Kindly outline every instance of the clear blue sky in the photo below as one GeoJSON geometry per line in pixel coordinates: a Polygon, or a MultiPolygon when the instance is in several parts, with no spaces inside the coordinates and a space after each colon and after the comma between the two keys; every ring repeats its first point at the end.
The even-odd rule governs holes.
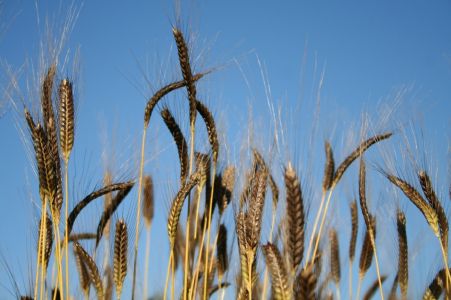
{"type": "MultiPolygon", "coordinates": [[[[447,1],[381,1],[373,2],[349,1],[345,3],[336,1],[189,1],[182,4],[181,27],[190,38],[196,72],[211,67],[218,69],[199,85],[200,94],[215,114],[228,146],[224,153],[222,166],[229,162],[238,163],[240,146],[248,126],[248,112],[251,107],[256,139],[267,149],[268,134],[273,126],[264,83],[270,86],[270,102],[281,109],[281,124],[292,127],[286,131],[286,143],[280,144],[281,152],[273,164],[279,173],[287,157],[294,161],[303,174],[310,172],[301,168],[309,165],[301,156],[308,150],[309,136],[320,78],[324,74],[320,110],[315,168],[309,181],[315,184],[310,190],[318,190],[323,164],[322,140],[331,138],[333,147],[350,146],[346,143],[352,129],[357,137],[362,110],[369,110],[374,120],[384,118],[375,111],[383,103],[390,106],[399,94],[403,96],[391,122],[379,130],[396,129],[414,124],[416,132],[424,133],[418,153],[428,158],[418,157],[438,178],[439,192],[448,209],[447,189],[450,181],[451,43],[451,3],[447,1]]],[[[113,168],[120,180],[134,175],[145,101],[160,85],[180,77],[171,29],[178,21],[172,1],[137,1],[127,4],[117,1],[87,1],[82,5],[75,5],[78,16],[62,52],[70,51],[69,58],[79,49],[79,64],[75,71],[69,66],[60,71],[59,77],[69,76],[76,79],[77,110],[76,139],[70,172],[72,197],[77,200],[100,184],[104,167],[102,152],[114,158],[113,168]]],[[[0,217],[0,252],[11,266],[23,292],[29,291],[27,270],[35,243],[34,224],[37,210],[29,200],[37,197],[37,183],[27,149],[17,128],[24,125],[13,106],[1,98],[0,112],[0,171],[1,204],[0,217]]],[[[67,7],[57,1],[2,1],[0,5],[0,85],[3,96],[8,84],[7,66],[17,73],[23,94],[13,93],[20,109],[22,95],[28,105],[36,94],[25,86],[27,79],[32,84],[39,68],[40,42],[46,38],[46,17],[57,34],[67,15],[67,7]]],[[[165,220],[177,176],[176,153],[166,130],[155,111],[147,144],[149,161],[145,168],[157,178],[159,216],[152,237],[154,245],[153,259],[161,260],[151,280],[157,280],[156,290],[164,284],[166,235],[165,220]]],[[[436,243],[417,211],[404,198],[392,200],[406,210],[412,221],[412,255],[425,256],[417,237],[425,234],[427,242],[436,243]]],[[[419,261],[412,267],[423,272],[418,276],[421,283],[429,279],[441,262],[437,259],[427,263],[419,261]]],[[[186,122],[185,107],[178,104],[181,94],[168,100],[178,119],[186,122]]],[[[13,298],[8,291],[10,284],[4,272],[0,272],[0,298],[13,298]]],[[[349,188],[342,188],[344,197],[356,195],[355,172],[347,181],[349,188]]],[[[133,221],[133,206],[126,204],[117,214],[133,221]]],[[[402,137],[398,137],[388,149],[400,157],[402,137]]],[[[389,227],[387,241],[395,242],[393,219],[383,223],[389,227]]],[[[80,230],[93,228],[96,222],[87,218],[80,220],[80,230]]],[[[379,192],[374,184],[374,210],[380,197],[386,197],[386,191],[379,192]]],[[[412,286],[411,295],[415,296],[422,292],[423,286],[412,286]]],[[[345,156],[344,151],[336,150],[336,161],[345,156]]],[[[395,251],[380,254],[389,261],[395,251]]],[[[343,240],[342,253],[347,253],[347,241],[343,240]]],[[[346,216],[347,205],[337,206],[346,216]]],[[[136,197],[136,191],[126,200],[132,203],[136,197]]],[[[99,203],[91,212],[102,209],[99,203]]]]}

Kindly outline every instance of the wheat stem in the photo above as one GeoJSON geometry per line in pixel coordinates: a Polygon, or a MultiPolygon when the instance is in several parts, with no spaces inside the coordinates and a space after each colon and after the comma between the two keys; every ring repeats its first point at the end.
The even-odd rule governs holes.
{"type": "Polygon", "coordinates": [[[147,129],[144,125],[141,144],[141,154],[139,170],[138,198],[136,218],[135,232],[134,251],[133,275],[132,282],[132,295],[131,299],[134,300],[135,292],[137,263],[138,247],[139,232],[140,220],[141,220],[140,216],[142,192],[142,186],[143,172],[145,152],[145,144],[147,129]]]}
{"type": "MultiPolygon", "coordinates": [[[[321,236],[323,227],[325,222],[325,218],[327,214],[329,206],[333,191],[334,191],[335,185],[333,185],[330,190],[329,189],[328,195],[324,209],[324,210],[321,221],[314,248],[313,252],[311,257],[315,258],[318,249],[319,243],[321,236]]],[[[312,265],[314,264],[314,260],[313,259],[311,263],[312,265]]],[[[314,233],[316,232],[312,232],[312,235],[316,234],[314,233]]]]}
{"type": "Polygon", "coordinates": [[[164,292],[163,300],[166,300],[167,298],[167,291],[169,282],[169,278],[171,270],[171,266],[173,258],[173,256],[174,252],[172,248],[170,251],[170,255],[167,266],[166,276],[164,292]]]}
{"type": "Polygon", "coordinates": [[[310,257],[311,249],[313,245],[313,241],[315,237],[316,230],[318,225],[319,219],[321,215],[324,204],[325,198],[326,193],[323,190],[320,204],[320,206],[316,215],[310,238],[309,243],[309,245],[306,254],[306,262],[309,262],[310,257]]]}
{"type": "Polygon", "coordinates": [[[149,263],[150,250],[151,230],[151,225],[147,228],[146,247],[145,263],[144,278],[144,290],[143,299],[146,300],[147,298],[148,287],[148,283],[149,263]]]}

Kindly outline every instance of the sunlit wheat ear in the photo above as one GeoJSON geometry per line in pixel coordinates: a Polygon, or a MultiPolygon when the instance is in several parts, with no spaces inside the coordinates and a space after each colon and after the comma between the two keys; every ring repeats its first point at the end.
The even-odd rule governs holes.
{"type": "Polygon", "coordinates": [[[216,165],[219,154],[219,143],[217,130],[214,119],[212,114],[205,105],[201,102],[197,100],[196,101],[196,108],[199,113],[204,121],[205,125],[206,125],[209,142],[212,149],[212,158],[214,165],[215,163],[216,165]]]}
{"type": "Polygon", "coordinates": [[[184,201],[187,196],[195,185],[199,182],[201,177],[199,173],[195,173],[190,176],[188,181],[183,185],[172,202],[169,214],[167,227],[169,239],[171,247],[171,250],[173,250],[180,216],[184,201]]]}
{"type": "Polygon", "coordinates": [[[51,201],[51,205],[52,213],[55,219],[55,223],[59,224],[61,210],[63,202],[62,184],[61,167],[59,152],[58,147],[58,143],[54,119],[49,119],[47,126],[48,130],[47,133],[48,147],[52,162],[53,182],[52,182],[54,193],[51,201]]]}
{"type": "Polygon", "coordinates": [[[161,112],[161,115],[176,144],[178,152],[179,159],[180,165],[180,176],[181,186],[185,182],[188,175],[189,169],[189,165],[188,148],[186,140],[180,128],[175,119],[172,115],[168,108],[164,108],[161,112]]]}
{"type": "Polygon", "coordinates": [[[112,200],[111,204],[106,208],[105,209],[101,217],[97,228],[96,247],[97,247],[99,243],[101,238],[106,224],[118,207],[126,197],[132,188],[134,186],[132,185],[125,189],[119,190],[115,196],[112,200]]]}
{"type": "Polygon", "coordinates": [[[235,184],[235,175],[236,171],[234,165],[230,165],[225,168],[223,172],[220,180],[215,180],[215,186],[214,191],[216,195],[219,210],[219,214],[222,215],[230,202],[232,197],[235,184]]]}
{"type": "Polygon", "coordinates": [[[354,151],[349,154],[337,168],[334,174],[334,178],[333,178],[331,186],[335,186],[340,180],[347,169],[352,163],[355,160],[361,155],[369,148],[373,145],[392,136],[392,133],[384,133],[386,134],[377,135],[366,140],[359,145],[354,151]]]}
{"type": "MultiPolygon", "coordinates": [[[[378,290],[379,286],[379,280],[377,279],[375,279],[364,295],[362,299],[365,300],[370,300],[376,292],[378,290]]],[[[383,282],[386,280],[387,276],[383,275],[382,277],[381,275],[381,282],[383,282]]]]}
{"type": "Polygon", "coordinates": [[[74,142],[74,101],[73,96],[72,83],[68,79],[64,79],[60,82],[59,89],[59,109],[60,131],[60,143],[62,155],[66,163],[69,159],[69,158],[74,142]]]}
{"type": "Polygon", "coordinates": [[[117,221],[115,231],[114,248],[113,269],[114,267],[113,277],[116,288],[116,293],[117,299],[120,299],[122,289],[123,285],[127,272],[128,238],[127,226],[124,220],[122,219],[117,221]]]}
{"type": "Polygon", "coordinates": [[[48,129],[47,127],[48,123],[51,119],[55,120],[55,118],[52,101],[52,94],[54,79],[56,71],[56,67],[53,63],[48,69],[41,86],[41,107],[43,119],[44,128],[47,133],[48,129]]]}
{"type": "Polygon", "coordinates": [[[52,174],[52,180],[47,182],[48,186],[52,186],[53,192],[50,203],[51,203],[51,209],[55,219],[56,225],[59,224],[61,206],[63,202],[61,173],[60,160],[58,145],[59,145],[56,130],[56,120],[52,100],[52,92],[54,79],[56,71],[56,66],[53,64],[47,71],[46,75],[42,83],[41,90],[41,108],[42,110],[44,135],[46,136],[48,153],[51,159],[50,162],[50,166],[52,174]]]}
{"type": "Polygon", "coordinates": [[[316,299],[315,294],[316,289],[317,285],[317,277],[313,269],[313,265],[308,263],[307,263],[305,268],[301,270],[296,278],[294,285],[294,289],[293,294],[295,300],[316,299]]]}
{"type": "Polygon", "coordinates": [[[424,194],[430,205],[432,209],[436,212],[438,220],[438,224],[440,232],[440,236],[442,244],[443,244],[444,252],[447,256],[448,250],[448,237],[449,227],[447,218],[446,213],[437,196],[433,188],[432,183],[428,174],[424,171],[420,171],[418,175],[419,180],[424,194]]]}
{"type": "MultiPolygon", "coordinates": [[[[42,246],[37,248],[42,250],[40,251],[44,251],[44,262],[43,260],[44,269],[47,270],[48,265],[50,257],[52,252],[53,240],[54,235],[53,234],[53,228],[51,218],[47,215],[46,214],[45,238],[39,238],[41,235],[41,224],[39,224],[38,235],[38,244],[40,239],[43,243],[45,240],[45,244],[41,245],[42,246]]],[[[38,263],[42,262],[41,261],[41,252],[40,254],[38,250],[37,258],[38,256],[38,263]]]]}
{"type": "Polygon", "coordinates": [[[184,37],[182,33],[179,29],[175,27],[172,29],[178,52],[179,62],[184,81],[185,79],[188,96],[189,104],[189,108],[190,124],[195,124],[196,114],[196,88],[191,69],[189,56],[187,44],[184,37]]]}
{"type": "Polygon", "coordinates": [[[376,220],[374,217],[370,217],[371,221],[370,223],[371,229],[367,227],[363,242],[360,256],[359,267],[359,274],[360,278],[363,278],[370,267],[371,266],[374,254],[373,248],[372,246],[370,234],[370,230],[372,230],[374,238],[376,238],[376,220]]]}
{"type": "Polygon", "coordinates": [[[74,207],[69,215],[67,222],[68,224],[67,233],[70,234],[74,223],[76,219],[82,210],[90,203],[94,200],[102,196],[115,191],[123,191],[131,189],[135,183],[132,181],[127,182],[115,183],[101,188],[91,193],[84,198],[74,207]]]}
{"type": "Polygon", "coordinates": [[[240,273],[241,279],[240,286],[245,288],[246,283],[249,279],[249,273],[247,267],[247,261],[246,252],[248,248],[246,236],[246,230],[247,232],[246,223],[246,219],[247,215],[243,212],[239,212],[236,216],[235,220],[236,224],[236,230],[240,259],[240,268],[241,266],[240,273]]]}
{"type": "Polygon", "coordinates": [[[227,234],[227,227],[223,224],[221,224],[218,231],[217,252],[217,256],[218,266],[217,268],[218,272],[218,276],[222,277],[227,270],[228,270],[228,266],[229,262],[228,263],[227,234]]]}
{"type": "Polygon", "coordinates": [[[74,247],[74,256],[77,268],[79,275],[80,288],[82,289],[83,293],[85,296],[85,298],[88,298],[89,294],[89,290],[90,280],[89,273],[84,261],[78,252],[77,252],[74,247]]]}
{"type": "MultiPolygon", "coordinates": [[[[149,124],[152,113],[154,109],[160,100],[165,96],[171,92],[183,87],[187,84],[185,80],[181,80],[169,84],[165,86],[156,92],[148,101],[145,108],[144,115],[144,125],[146,129],[149,124]]],[[[192,77],[193,82],[200,80],[204,76],[209,72],[207,72],[197,74],[192,77]]]]}
{"type": "Polygon", "coordinates": [[[37,164],[38,168],[39,180],[39,185],[40,189],[41,199],[43,201],[45,197],[50,197],[48,198],[52,200],[55,193],[54,176],[53,163],[49,148],[48,143],[47,137],[43,129],[39,123],[35,128],[36,139],[35,150],[37,164]]]}
{"type": "Polygon", "coordinates": [[[281,256],[279,251],[275,245],[269,243],[261,247],[263,251],[265,257],[266,263],[270,271],[271,277],[272,287],[272,291],[274,299],[280,299],[287,300],[291,299],[290,287],[286,268],[285,267],[284,261],[281,256]]]}
{"type": "Polygon", "coordinates": [[[78,242],[74,242],[74,251],[80,258],[81,262],[85,265],[88,276],[90,281],[93,285],[96,290],[97,298],[99,299],[103,299],[104,295],[103,283],[98,269],[95,262],[92,257],[88,254],[78,242]]]}
{"type": "Polygon", "coordinates": [[[398,244],[399,247],[398,252],[398,283],[401,289],[402,299],[407,299],[408,283],[409,274],[408,269],[408,247],[406,229],[406,217],[402,211],[398,210],[397,215],[397,222],[398,244]]]}
{"type": "Polygon", "coordinates": [[[425,300],[431,300],[440,299],[441,294],[442,294],[446,284],[446,271],[445,269],[441,269],[436,275],[432,281],[427,288],[424,294],[422,299],[425,300]]]}
{"type": "Polygon", "coordinates": [[[351,218],[351,235],[349,247],[349,258],[351,262],[354,261],[355,255],[356,244],[358,231],[358,216],[357,203],[355,199],[351,204],[350,206],[351,218]]]}
{"type": "Polygon", "coordinates": [[[337,286],[339,285],[341,276],[340,263],[339,244],[337,235],[337,231],[334,229],[332,229],[329,234],[330,244],[330,268],[332,276],[332,278],[337,286]]]}
{"type": "Polygon", "coordinates": [[[438,237],[440,237],[438,218],[436,211],[431,207],[429,205],[423,198],[418,191],[405,181],[393,175],[385,174],[386,177],[405,194],[408,199],[419,209],[424,216],[434,233],[438,237]]]}
{"type": "Polygon", "coordinates": [[[331,188],[334,177],[335,168],[335,164],[333,155],[332,148],[329,142],[326,141],[325,145],[326,161],[324,172],[323,183],[323,191],[327,191],[331,188]]]}
{"type": "Polygon", "coordinates": [[[305,224],[305,216],[303,199],[300,181],[290,162],[287,164],[284,175],[286,191],[286,247],[285,251],[290,259],[290,270],[292,274],[295,274],[303,258],[304,250],[305,224]]]}
{"type": "Polygon", "coordinates": [[[254,160],[256,164],[265,169],[268,174],[268,183],[271,190],[272,196],[273,208],[276,208],[278,203],[279,197],[279,190],[275,180],[272,174],[271,173],[269,168],[264,160],[262,155],[258,152],[258,150],[254,148],[253,151],[254,160]]]}
{"type": "Polygon", "coordinates": [[[256,178],[255,183],[252,189],[248,212],[246,238],[247,236],[247,243],[250,249],[256,250],[257,245],[260,239],[260,235],[262,223],[262,217],[264,205],[268,175],[266,171],[260,170],[255,174],[256,178]]]}
{"type": "Polygon", "coordinates": [[[365,162],[362,158],[360,161],[359,172],[359,197],[362,214],[366,225],[367,229],[371,230],[371,216],[368,209],[366,195],[366,167],[365,162]]]}
{"type": "Polygon", "coordinates": [[[154,194],[153,181],[151,176],[150,175],[146,175],[145,177],[144,175],[143,186],[143,210],[142,212],[146,227],[149,228],[152,222],[154,215],[154,194]]]}

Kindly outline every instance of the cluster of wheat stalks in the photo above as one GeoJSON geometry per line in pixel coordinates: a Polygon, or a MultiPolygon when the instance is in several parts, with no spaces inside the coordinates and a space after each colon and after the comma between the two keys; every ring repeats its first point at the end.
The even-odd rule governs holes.
{"type": "MultiPolygon", "coordinates": [[[[137,180],[137,195],[134,243],[129,245],[128,223],[122,218],[115,223],[113,266],[105,265],[102,271],[96,263],[96,251],[89,253],[80,243],[95,243],[95,250],[103,239],[109,239],[110,219],[135,185],[135,180],[126,182],[112,182],[111,174],[107,174],[104,186],[86,196],[69,211],[68,202],[68,165],[74,140],[74,101],[71,79],[62,79],[57,86],[55,75],[58,68],[53,64],[45,72],[41,86],[41,116],[32,116],[25,108],[25,116],[33,145],[38,173],[41,204],[35,279],[33,293],[21,299],[73,299],[70,284],[77,282],[86,299],[94,295],[99,299],[121,298],[124,281],[128,274],[132,282],[131,299],[137,298],[136,293],[147,297],[150,240],[149,235],[154,214],[153,178],[144,174],[146,136],[153,111],[165,96],[178,89],[186,88],[189,105],[190,141],[186,140],[170,109],[161,105],[160,114],[176,144],[180,166],[180,186],[170,205],[167,224],[170,251],[163,298],[202,299],[213,297],[220,299],[235,297],[239,299],[307,299],[340,298],[340,289],[344,286],[341,274],[342,263],[337,229],[328,229],[328,247],[322,247],[320,242],[326,234],[325,222],[336,187],[351,164],[359,163],[358,189],[359,203],[355,200],[350,204],[351,230],[349,241],[349,295],[356,299],[369,299],[379,291],[381,299],[407,299],[409,285],[407,227],[406,217],[400,209],[397,213],[397,228],[399,247],[398,269],[397,274],[380,274],[376,238],[377,219],[367,208],[366,193],[366,173],[364,153],[375,144],[390,138],[392,133],[382,133],[365,139],[336,167],[332,148],[329,142],[325,143],[326,160],[321,196],[309,240],[306,231],[307,211],[305,207],[301,181],[290,161],[284,165],[285,213],[279,224],[275,224],[276,209],[279,205],[279,189],[272,171],[258,150],[252,148],[251,167],[244,176],[246,180],[241,191],[235,191],[236,168],[230,165],[219,171],[218,162],[221,158],[218,134],[213,115],[197,96],[196,85],[208,72],[193,74],[187,44],[180,30],[174,27],[173,32],[177,48],[182,78],[163,87],[150,98],[145,108],[139,174],[137,180]],[[77,218],[90,203],[103,197],[105,202],[96,231],[91,233],[74,233],[72,229],[77,218]],[[139,236],[142,217],[146,231],[146,258],[144,264],[144,291],[136,292],[139,236]],[[352,290],[353,264],[356,256],[359,210],[363,216],[365,231],[358,266],[358,287],[352,290]],[[195,125],[199,114],[205,126],[210,147],[209,153],[198,153],[195,148],[195,125]],[[267,192],[271,191],[273,208],[270,236],[261,237],[263,213],[267,192]],[[361,284],[374,260],[377,273],[368,291],[361,291],[361,284]],[[229,266],[235,265],[229,260],[235,250],[238,255],[240,267],[234,280],[228,281],[229,266]],[[223,215],[233,200],[233,212],[235,221],[232,227],[224,222],[223,215]],[[70,271],[70,258],[76,262],[78,279],[70,271]],[[388,289],[382,285],[389,275],[393,275],[393,282],[388,289]],[[185,226],[181,227],[181,215],[185,205],[187,213],[185,226]],[[323,268],[323,256],[329,256],[330,268],[323,268]],[[47,269],[52,258],[55,274],[49,275],[47,269]],[[234,240],[237,250],[227,245],[229,240],[234,240]],[[175,276],[178,269],[183,276],[175,276]],[[129,252],[133,262],[128,262],[129,252]]],[[[428,174],[424,171],[417,173],[422,192],[416,190],[411,183],[382,170],[383,175],[394,185],[421,211],[437,238],[442,251],[443,268],[426,289],[423,299],[439,299],[442,294],[451,295],[451,278],[448,268],[448,223],[446,214],[434,190],[428,174]]]]}

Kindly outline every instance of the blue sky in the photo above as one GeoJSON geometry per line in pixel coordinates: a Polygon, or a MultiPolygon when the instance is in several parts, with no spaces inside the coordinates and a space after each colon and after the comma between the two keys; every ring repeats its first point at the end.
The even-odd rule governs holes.
{"type": "MultiPolygon", "coordinates": [[[[163,84],[180,77],[171,29],[174,24],[180,24],[192,47],[193,66],[197,72],[211,68],[216,70],[199,85],[200,94],[216,116],[226,142],[222,164],[239,163],[239,153],[247,132],[249,119],[253,120],[257,145],[268,150],[274,125],[268,101],[281,110],[280,119],[285,139],[279,146],[279,155],[274,161],[274,167],[279,173],[286,159],[292,159],[315,191],[320,184],[324,157],[322,147],[324,139],[331,139],[338,160],[347,154],[339,150],[341,146],[352,147],[352,132],[358,136],[362,111],[369,111],[375,123],[387,115],[381,108],[397,104],[389,123],[380,125],[379,130],[396,130],[401,135],[404,127],[409,134],[412,126],[419,137],[418,161],[433,172],[439,192],[447,208],[447,188],[450,182],[451,42],[451,4],[447,1],[380,1],[376,2],[300,1],[191,1],[182,3],[180,19],[172,1],[137,1],[131,3],[108,1],[92,1],[74,5],[77,16],[59,60],[68,52],[69,62],[57,76],[74,78],[77,86],[77,120],[75,145],[70,168],[72,198],[79,199],[100,184],[106,156],[118,179],[134,176],[144,107],[147,98],[163,84]],[[317,105],[316,101],[322,77],[320,110],[314,154],[317,159],[313,164],[315,171],[305,171],[309,139],[317,105]],[[73,56],[79,50],[79,61],[74,69],[73,56]]],[[[37,210],[30,202],[30,196],[37,197],[37,184],[27,148],[18,130],[23,125],[21,112],[1,99],[0,135],[3,142],[0,152],[0,186],[2,190],[0,217],[0,252],[12,267],[22,288],[27,280],[27,269],[36,237],[33,228],[37,210]]],[[[0,3],[0,87],[4,90],[8,85],[8,68],[17,72],[22,92],[11,95],[21,109],[23,97],[28,105],[35,102],[36,93],[26,86],[39,71],[40,42],[46,39],[46,18],[50,23],[56,39],[67,14],[67,6],[57,1],[43,1],[36,4],[28,1],[5,1],[0,3]]],[[[149,161],[145,170],[156,175],[161,214],[156,220],[152,238],[155,243],[166,244],[165,221],[170,199],[174,195],[177,169],[175,150],[164,126],[155,111],[147,144],[149,161]]],[[[412,247],[422,258],[426,252],[414,242],[419,234],[425,234],[427,241],[435,242],[416,209],[400,196],[393,200],[412,218],[412,247]]],[[[167,103],[181,122],[186,121],[186,107],[179,104],[184,93],[169,98],[167,103]]],[[[441,263],[438,259],[428,263],[417,262],[416,267],[424,271],[419,280],[425,282],[441,263]]],[[[398,135],[382,156],[402,157],[403,138],[398,135]]],[[[355,174],[345,179],[350,188],[343,188],[343,197],[355,195],[357,186],[355,174]]],[[[117,214],[133,222],[134,205],[124,205],[117,214]]],[[[0,296],[8,299],[8,279],[0,271],[0,296]]],[[[378,198],[386,196],[374,183],[374,209],[379,205],[378,198]]],[[[82,229],[92,228],[94,222],[87,217],[81,221],[82,229]]],[[[421,293],[423,287],[412,286],[412,296],[421,293]]],[[[164,248],[153,254],[155,260],[160,255],[165,259],[164,248]]],[[[336,205],[343,214],[347,214],[347,205],[336,205]]],[[[164,274],[164,261],[155,268],[164,274]]],[[[397,161],[393,159],[379,160],[382,167],[387,162],[397,161]]],[[[367,158],[378,161],[377,152],[367,158]]],[[[136,196],[135,190],[128,200],[132,203],[136,196]]],[[[342,252],[346,253],[347,242],[343,241],[342,252]]],[[[101,203],[91,212],[101,209],[101,203]]],[[[153,280],[160,280],[155,272],[153,280]]],[[[401,175],[413,176],[407,171],[401,175]]],[[[394,236],[386,239],[396,242],[394,236]]]]}

